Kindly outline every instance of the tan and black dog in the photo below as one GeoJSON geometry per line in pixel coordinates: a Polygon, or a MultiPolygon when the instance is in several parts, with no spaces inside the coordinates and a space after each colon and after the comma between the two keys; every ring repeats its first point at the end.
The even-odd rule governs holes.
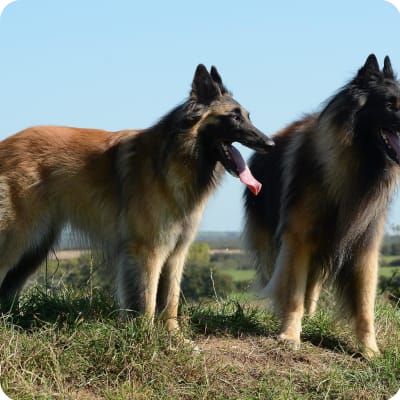
{"type": "Polygon", "coordinates": [[[117,293],[122,307],[153,318],[157,309],[170,330],[178,328],[177,313],[181,279],[186,255],[197,229],[207,200],[214,191],[225,170],[237,176],[257,194],[261,185],[254,179],[240,154],[231,144],[236,141],[257,151],[266,151],[274,143],[251,124],[247,112],[226,90],[216,69],[212,67],[210,74],[203,65],[199,65],[195,73],[189,98],[149,129],[112,132],[100,130],[47,126],[29,128],[0,142],[0,295],[3,303],[16,297],[28,278],[42,262],[57,239],[63,227],[68,224],[90,240],[94,248],[99,249],[105,254],[110,268],[117,276],[117,293]]]}

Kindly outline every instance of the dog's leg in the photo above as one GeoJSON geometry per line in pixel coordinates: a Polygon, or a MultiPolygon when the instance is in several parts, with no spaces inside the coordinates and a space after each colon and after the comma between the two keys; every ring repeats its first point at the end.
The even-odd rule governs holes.
{"type": "Polygon", "coordinates": [[[362,348],[363,354],[367,357],[372,357],[380,353],[376,341],[374,322],[374,313],[377,284],[379,247],[374,246],[369,248],[359,249],[356,256],[353,267],[347,287],[347,297],[346,302],[350,303],[350,310],[353,318],[355,334],[362,348]]]}
{"type": "Polygon", "coordinates": [[[379,354],[379,350],[376,341],[374,322],[374,311],[377,283],[378,259],[378,251],[366,248],[362,251],[358,251],[351,260],[344,265],[341,273],[338,277],[338,288],[339,302],[346,312],[348,311],[353,321],[355,334],[361,346],[363,354],[369,358],[379,354]]]}
{"type": "Polygon", "coordinates": [[[276,269],[268,286],[265,294],[272,297],[275,307],[282,318],[282,325],[279,339],[290,344],[293,348],[298,349],[300,345],[301,322],[304,312],[304,304],[311,253],[311,248],[298,235],[287,233],[282,237],[282,243],[277,262],[276,269]]]}
{"type": "Polygon", "coordinates": [[[306,293],[305,300],[305,311],[308,315],[312,317],[315,313],[317,308],[317,304],[319,299],[323,284],[322,280],[317,274],[311,273],[308,280],[306,293]]]}
{"type": "Polygon", "coordinates": [[[157,307],[168,331],[175,331],[179,329],[179,325],[177,319],[182,276],[183,272],[184,264],[190,244],[190,243],[179,244],[167,260],[163,267],[163,269],[159,284],[157,303],[157,307]]]}
{"type": "Polygon", "coordinates": [[[46,227],[32,230],[26,229],[13,230],[3,231],[0,235],[0,239],[2,255],[0,270],[0,301],[4,308],[11,306],[17,299],[21,290],[29,277],[34,273],[44,260],[57,237],[59,231],[58,227],[54,227],[50,224],[46,227]]]}
{"type": "Polygon", "coordinates": [[[339,299],[352,318],[354,325],[355,334],[361,346],[363,354],[368,358],[373,357],[379,354],[379,350],[377,345],[374,322],[374,314],[378,275],[378,260],[379,252],[384,226],[384,221],[383,219],[375,225],[371,227],[353,248],[353,258],[344,265],[341,273],[338,277],[338,289],[339,299]]]}
{"type": "Polygon", "coordinates": [[[117,278],[118,294],[121,306],[125,308],[128,312],[135,312],[146,316],[152,322],[154,318],[156,306],[157,289],[162,266],[164,261],[161,250],[152,248],[147,249],[142,248],[138,251],[137,246],[133,246],[129,249],[124,251],[119,257],[119,261],[117,278]]]}
{"type": "MultiPolygon", "coordinates": [[[[18,257],[19,259],[15,264],[6,274],[0,286],[0,298],[11,303],[16,298],[27,280],[37,269],[45,259],[56,238],[58,233],[58,229],[53,229],[49,228],[48,231],[43,231],[42,237],[35,237],[34,240],[37,243],[31,247],[33,248],[24,249],[22,254],[18,257]]],[[[11,246],[15,249],[18,246],[11,246]]],[[[19,236],[17,240],[21,240],[19,236]]]]}
{"type": "Polygon", "coordinates": [[[372,357],[377,354],[379,354],[379,350],[376,341],[374,322],[374,314],[377,282],[378,260],[378,255],[376,251],[371,253],[367,253],[359,258],[355,279],[355,290],[354,295],[356,298],[356,306],[354,318],[355,326],[355,332],[358,339],[362,346],[363,352],[367,357],[372,357]]]}

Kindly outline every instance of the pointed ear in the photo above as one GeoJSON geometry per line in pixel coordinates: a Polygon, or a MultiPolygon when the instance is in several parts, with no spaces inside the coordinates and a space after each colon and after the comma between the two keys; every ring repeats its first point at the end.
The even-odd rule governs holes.
{"type": "Polygon", "coordinates": [[[218,85],[212,78],[203,64],[199,64],[196,69],[194,77],[192,84],[191,97],[196,99],[196,101],[204,104],[208,104],[214,100],[221,95],[221,91],[218,85]]]}
{"type": "Polygon", "coordinates": [[[389,56],[386,56],[384,60],[384,66],[382,71],[385,78],[391,79],[395,79],[395,78],[391,63],[389,56]]]}
{"type": "Polygon", "coordinates": [[[218,86],[221,92],[221,94],[224,94],[228,92],[222,81],[222,79],[220,75],[215,66],[212,66],[210,72],[210,74],[214,82],[217,83],[218,86]]]}
{"type": "Polygon", "coordinates": [[[354,80],[355,83],[361,87],[366,86],[370,83],[375,82],[382,78],[382,76],[376,56],[372,54],[368,56],[368,57],[363,67],[359,69],[359,70],[354,80]]]}
{"type": "Polygon", "coordinates": [[[379,72],[379,65],[376,57],[374,54],[370,54],[367,59],[363,68],[366,71],[370,73],[379,72]]]}
{"type": "Polygon", "coordinates": [[[367,59],[364,65],[358,72],[358,73],[357,77],[363,79],[368,79],[372,76],[378,74],[376,73],[380,73],[379,66],[376,56],[374,54],[370,54],[367,59]]]}

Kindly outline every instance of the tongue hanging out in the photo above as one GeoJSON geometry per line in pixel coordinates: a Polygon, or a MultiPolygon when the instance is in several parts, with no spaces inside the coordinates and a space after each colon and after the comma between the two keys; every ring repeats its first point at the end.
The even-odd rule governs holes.
{"type": "Polygon", "coordinates": [[[224,165],[228,172],[237,177],[238,176],[242,183],[244,183],[254,195],[258,195],[261,189],[262,184],[255,179],[245,161],[238,150],[230,144],[223,144],[222,146],[224,153],[226,159],[230,166],[224,165]]]}

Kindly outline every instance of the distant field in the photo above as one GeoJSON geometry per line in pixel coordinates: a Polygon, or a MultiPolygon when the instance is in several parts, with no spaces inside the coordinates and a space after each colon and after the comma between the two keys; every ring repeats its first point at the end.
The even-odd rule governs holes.
{"type": "Polygon", "coordinates": [[[395,266],[400,266],[400,255],[396,255],[392,256],[380,256],[379,261],[380,265],[383,266],[388,266],[386,265],[395,266]]]}
{"type": "Polygon", "coordinates": [[[398,267],[382,267],[380,268],[379,269],[379,276],[390,277],[397,271],[398,275],[400,272],[400,268],[398,267]]]}
{"type": "MultiPolygon", "coordinates": [[[[256,275],[255,270],[247,270],[227,269],[223,269],[222,271],[232,277],[233,282],[238,283],[236,282],[249,281],[253,281],[256,275]]],[[[399,274],[400,272],[400,268],[392,267],[382,267],[380,268],[379,269],[379,276],[390,277],[392,276],[394,272],[398,271],[399,274]]]]}
{"type": "Polygon", "coordinates": [[[69,260],[77,258],[80,256],[89,252],[88,250],[56,250],[56,251],[49,253],[49,259],[52,260],[58,259],[59,260],[69,260]]]}
{"type": "Polygon", "coordinates": [[[234,282],[251,281],[255,278],[255,270],[240,270],[232,268],[227,269],[223,268],[222,272],[227,274],[231,276],[234,282]]]}

